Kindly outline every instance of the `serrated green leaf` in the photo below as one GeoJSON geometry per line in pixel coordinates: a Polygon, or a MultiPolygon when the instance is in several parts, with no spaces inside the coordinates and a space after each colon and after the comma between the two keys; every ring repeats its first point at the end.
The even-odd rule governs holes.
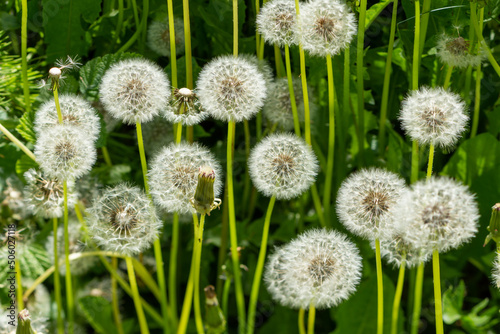
{"type": "Polygon", "coordinates": [[[24,114],[19,120],[19,124],[16,128],[16,130],[23,138],[29,142],[34,143],[36,143],[36,134],[34,130],[34,125],[35,113],[34,109],[29,111],[24,113],[24,114]]]}
{"type": "Polygon", "coordinates": [[[91,325],[94,329],[96,331],[100,333],[117,333],[117,330],[114,324],[110,319],[112,319],[112,310],[111,303],[102,297],[90,296],[86,296],[77,300],[86,318],[91,325]]]}
{"type": "Polygon", "coordinates": [[[443,319],[446,324],[452,324],[458,320],[462,317],[462,312],[463,302],[465,294],[465,285],[462,279],[459,284],[456,288],[451,287],[444,292],[443,297],[443,319]]]}
{"type": "Polygon", "coordinates": [[[27,171],[32,168],[37,168],[38,164],[32,159],[26,155],[23,155],[17,160],[16,165],[16,173],[21,176],[22,175],[27,171]]]}
{"type": "MultiPolygon", "coordinates": [[[[34,279],[43,274],[50,265],[51,264],[48,258],[48,255],[44,247],[38,244],[32,243],[27,244],[24,240],[16,240],[16,252],[15,256],[20,265],[22,277],[27,278],[34,279]]],[[[7,266],[2,266],[0,270],[0,279],[4,282],[11,269],[7,266]]],[[[5,245],[1,251],[5,254],[9,254],[5,245]]]]}

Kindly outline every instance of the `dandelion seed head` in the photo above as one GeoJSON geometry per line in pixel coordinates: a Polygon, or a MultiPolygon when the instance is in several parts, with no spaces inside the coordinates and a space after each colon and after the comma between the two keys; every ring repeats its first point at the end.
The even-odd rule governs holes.
{"type": "Polygon", "coordinates": [[[308,189],[314,182],[318,172],[318,165],[316,157],[309,145],[306,144],[304,140],[292,134],[284,133],[266,136],[253,150],[250,155],[248,164],[251,178],[256,188],[265,195],[269,197],[275,195],[278,200],[283,199],[287,200],[298,196],[308,189]]]}
{"type": "MultiPolygon", "coordinates": [[[[149,26],[148,31],[147,42],[149,47],[158,54],[162,56],[170,57],[170,38],[169,21],[168,17],[164,18],[165,19],[153,21],[149,26]]],[[[175,44],[177,57],[185,53],[185,49],[184,25],[182,20],[174,17],[175,44]]]]}
{"type": "Polygon", "coordinates": [[[119,62],[113,65],[103,76],[100,88],[101,101],[106,109],[112,116],[121,120],[127,124],[134,124],[137,122],[145,123],[150,121],[163,110],[167,108],[169,99],[171,94],[170,89],[170,83],[167,76],[161,68],[155,64],[147,60],[141,59],[127,59],[119,62]]]}
{"type": "Polygon", "coordinates": [[[273,0],[265,3],[257,16],[257,29],[267,43],[272,45],[276,44],[282,47],[285,45],[293,45],[297,44],[297,38],[294,32],[294,27],[296,24],[296,14],[295,3],[291,0],[273,0]]]}
{"type": "Polygon", "coordinates": [[[178,89],[175,89],[173,93],[169,108],[164,110],[163,117],[173,124],[180,123],[185,126],[190,126],[198,124],[208,117],[208,113],[203,109],[194,90],[186,88],[182,88],[178,89]]]}
{"type": "MultiPolygon", "coordinates": [[[[381,257],[386,259],[388,263],[398,267],[402,265],[403,260],[405,260],[405,266],[409,268],[417,266],[421,263],[427,262],[431,258],[432,253],[425,249],[415,248],[414,244],[405,239],[404,233],[397,230],[393,236],[380,238],[380,245],[381,257]]],[[[375,248],[375,244],[373,241],[371,245],[374,250],[375,248]]]]}
{"type": "Polygon", "coordinates": [[[173,141],[173,128],[172,124],[163,117],[158,116],[153,119],[152,122],[145,123],[142,128],[143,128],[143,138],[145,150],[148,155],[152,156],[159,152],[163,147],[169,144],[173,141]]]}
{"type": "Polygon", "coordinates": [[[477,54],[472,53],[469,51],[470,43],[462,37],[453,37],[443,33],[439,38],[437,44],[437,54],[441,61],[445,64],[459,68],[465,68],[469,66],[476,66],[480,64],[484,57],[480,50],[477,54]]]}

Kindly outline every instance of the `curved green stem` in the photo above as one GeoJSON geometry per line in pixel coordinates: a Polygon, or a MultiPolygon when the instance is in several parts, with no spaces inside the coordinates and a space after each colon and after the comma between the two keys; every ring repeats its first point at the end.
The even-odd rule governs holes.
{"type": "Polygon", "coordinates": [[[179,214],[176,212],[173,217],[172,230],[172,235],[170,256],[169,267],[169,296],[170,306],[172,311],[174,324],[173,328],[177,328],[178,315],[177,306],[177,262],[179,243],[179,214]]]}
{"type": "Polygon", "coordinates": [[[22,8],[21,27],[21,60],[22,74],[23,88],[25,107],[25,112],[29,112],[31,109],[30,94],[28,78],[27,55],[27,27],[28,11],[28,7],[27,0],[22,0],[21,3],[22,8]]]}
{"type": "MultiPolygon", "coordinates": [[[[138,38],[142,32],[142,28],[147,24],[147,17],[149,9],[149,0],[143,0],[143,16],[141,22],[137,27],[137,29],[130,39],[115,53],[119,53],[124,52],[129,49],[138,38]]],[[[134,6],[134,10],[135,8],[134,14],[136,13],[136,9],[134,6]]],[[[135,3],[135,0],[132,2],[135,3]]],[[[136,18],[137,22],[138,18],[136,18]]]]}
{"type": "Polygon", "coordinates": [[[273,195],[270,200],[267,211],[264,224],[262,237],[260,249],[257,264],[255,271],[250,298],[248,313],[247,332],[249,334],[254,332],[255,316],[260,286],[265,260],[267,249],[268,238],[272,212],[275,202],[277,196],[273,195]]]}
{"type": "Polygon", "coordinates": [[[170,59],[171,71],[172,87],[178,88],[177,67],[176,51],[175,36],[175,31],[173,11],[173,4],[172,0],[167,0],[168,11],[169,29],[170,51],[170,59]]]}
{"type": "MultiPolygon", "coordinates": [[[[57,328],[59,334],[64,334],[64,325],[63,320],[61,314],[62,308],[61,293],[60,278],[59,271],[58,248],[58,233],[57,235],[58,227],[58,218],[54,216],[53,221],[53,232],[54,240],[53,238],[54,260],[54,290],[57,308],[57,328]]],[[[24,298],[27,298],[28,293],[29,289],[25,294],[24,298]]]]}
{"type": "Polygon", "coordinates": [[[126,261],[128,274],[134,303],[139,321],[140,329],[142,334],[148,334],[149,330],[144,313],[142,306],[138,289],[135,274],[131,256],[125,258],[126,261]]]}
{"type": "Polygon", "coordinates": [[[198,333],[204,333],[204,329],[200,305],[200,273],[201,259],[203,240],[203,234],[205,219],[205,214],[202,214],[200,218],[200,224],[198,229],[198,233],[195,237],[194,242],[198,244],[197,249],[195,262],[194,269],[195,269],[194,276],[194,304],[195,322],[198,333]]]}
{"type": "Polygon", "coordinates": [[[107,166],[110,167],[112,167],[112,162],[110,158],[109,151],[108,151],[106,146],[104,146],[100,149],[102,150],[103,157],[107,166]]]}
{"type": "Polygon", "coordinates": [[[17,306],[18,310],[23,310],[24,308],[23,294],[22,281],[22,275],[19,260],[15,260],[15,266],[14,264],[15,270],[16,287],[17,289],[16,294],[17,306]]]}
{"type": "Polygon", "coordinates": [[[488,59],[490,62],[496,73],[500,76],[500,66],[496,60],[495,59],[492,53],[490,48],[489,48],[484,40],[481,27],[479,25],[476,12],[475,11],[471,11],[471,21],[473,24],[473,26],[477,36],[478,36],[478,40],[482,47],[486,50],[488,59]]]}
{"type": "Polygon", "coordinates": [[[298,320],[298,324],[299,334],[306,334],[305,324],[304,320],[305,316],[305,310],[302,308],[299,309],[298,320]]]}
{"type": "Polygon", "coordinates": [[[20,149],[29,157],[34,161],[37,162],[36,159],[35,155],[20,141],[6,128],[0,123],[0,131],[5,134],[6,137],[10,140],[20,149]]]}
{"type": "Polygon", "coordinates": [[[358,28],[357,51],[357,90],[358,112],[358,117],[359,137],[358,141],[359,149],[359,161],[361,166],[363,165],[364,157],[363,158],[364,152],[364,80],[363,75],[364,53],[364,40],[365,28],[366,14],[367,0],[361,0],[359,10],[359,23],[358,28]]]}
{"type": "Polygon", "coordinates": [[[434,146],[435,145],[431,144],[429,150],[429,156],[428,163],[427,174],[426,178],[428,179],[431,177],[432,173],[433,164],[434,156],[434,146]]]}
{"type": "Polygon", "coordinates": [[[118,0],[118,17],[116,29],[115,33],[115,37],[113,41],[113,50],[119,38],[122,28],[123,23],[124,11],[124,4],[123,0],[118,0]]]}
{"type": "Polygon", "coordinates": [[[380,249],[380,243],[379,239],[375,239],[376,251],[376,260],[377,282],[377,298],[378,302],[377,323],[377,334],[383,334],[384,309],[383,292],[383,282],[382,269],[380,249]]]}
{"type": "Polygon", "coordinates": [[[193,76],[192,55],[191,38],[190,21],[189,0],[183,0],[183,20],[184,24],[185,44],[186,73],[186,83],[188,89],[193,89],[193,76]]]}
{"type": "Polygon", "coordinates": [[[434,288],[435,310],[436,334],[443,334],[444,332],[443,324],[442,303],[441,289],[440,270],[439,257],[439,253],[436,248],[433,252],[433,274],[434,288]]]}
{"type": "Polygon", "coordinates": [[[64,204],[64,230],[65,252],[65,269],[66,273],[65,277],[66,289],[66,293],[68,313],[67,322],[68,320],[68,332],[71,334],[73,333],[74,313],[74,305],[72,285],[72,277],[71,273],[69,255],[70,255],[69,244],[68,216],[68,193],[67,180],[64,180],[63,184],[64,204]]]}
{"type": "Polygon", "coordinates": [[[430,14],[431,0],[423,0],[422,6],[421,23],[421,36],[419,48],[419,54],[422,54],[424,49],[427,30],[429,19],[430,14]]]}
{"type": "Polygon", "coordinates": [[[450,65],[448,65],[447,68],[446,76],[445,77],[445,81],[443,85],[443,88],[446,89],[449,87],[454,66],[450,65]]]}
{"type": "Polygon", "coordinates": [[[132,5],[134,17],[136,28],[138,31],[140,28],[140,23],[138,11],[137,5],[137,1],[136,0],[132,0],[132,5]]]}
{"type": "Polygon", "coordinates": [[[397,334],[398,330],[398,323],[399,311],[404,283],[404,279],[406,266],[406,252],[402,256],[402,260],[400,265],[396,290],[393,303],[392,318],[391,330],[391,334],[397,334]]]}
{"type": "MultiPolygon", "coordinates": [[[[113,316],[117,329],[118,333],[120,334],[124,334],[119,308],[119,304],[117,292],[117,281],[116,279],[112,274],[111,281],[112,300],[113,316]]],[[[118,266],[118,262],[116,257],[112,257],[112,266],[115,271],[117,270],[118,266]]]]}
{"type": "Polygon", "coordinates": [[[285,43],[285,52],[286,70],[288,85],[290,97],[291,106],[294,120],[294,126],[295,134],[299,137],[301,137],[301,133],[299,120],[297,108],[295,95],[293,85],[293,81],[291,69],[290,57],[289,46],[285,43]]]}
{"type": "Polygon", "coordinates": [[[335,117],[334,104],[335,98],[334,81],[332,65],[332,57],[328,54],[326,58],[328,78],[329,116],[328,155],[326,173],[323,200],[324,217],[330,218],[330,202],[331,196],[333,175],[334,159],[335,135],[335,117]]]}
{"type": "Polygon", "coordinates": [[[422,261],[418,266],[417,270],[415,286],[414,297],[414,302],[412,319],[411,326],[411,334],[418,334],[420,319],[421,310],[422,296],[423,281],[424,269],[424,264],[422,261]]]}
{"type": "Polygon", "coordinates": [[[314,334],[315,315],[316,313],[315,307],[312,303],[309,308],[308,321],[308,328],[307,333],[310,334],[314,334]]]}
{"type": "MultiPolygon", "coordinates": [[[[476,79],[475,77],[476,82],[475,89],[474,112],[472,125],[471,130],[471,138],[474,138],[476,136],[478,127],[479,116],[481,97],[481,63],[476,68],[476,79]]],[[[484,14],[484,8],[481,8],[479,14],[480,15],[479,20],[479,28],[481,35],[482,33],[484,14]]],[[[471,7],[472,5],[474,3],[471,3],[471,7]]]]}

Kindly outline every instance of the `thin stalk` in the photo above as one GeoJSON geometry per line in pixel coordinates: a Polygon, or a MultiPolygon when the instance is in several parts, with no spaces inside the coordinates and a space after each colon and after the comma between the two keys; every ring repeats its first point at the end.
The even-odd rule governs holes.
{"type": "Polygon", "coordinates": [[[421,23],[421,36],[419,48],[419,54],[422,54],[424,49],[427,30],[429,19],[430,14],[431,0],[423,0],[422,6],[421,23]]]}
{"type": "Polygon", "coordinates": [[[271,217],[276,198],[274,194],[270,200],[266,214],[258,259],[257,265],[255,271],[250,298],[248,313],[248,320],[247,333],[254,333],[255,317],[260,285],[262,278],[262,274],[267,251],[267,247],[269,232],[271,217]]]}
{"type": "MultiPolygon", "coordinates": [[[[350,70],[350,47],[347,47],[344,51],[344,62],[343,85],[343,98],[342,111],[338,113],[338,121],[340,125],[338,128],[339,146],[338,144],[339,152],[339,161],[346,161],[346,152],[345,135],[348,127],[347,116],[350,109],[350,77],[351,79],[350,70]]],[[[338,164],[341,172],[339,176],[342,178],[345,174],[345,164],[338,164]]],[[[356,124],[354,128],[357,128],[356,124]]]]}
{"type": "Polygon", "coordinates": [[[137,31],[140,27],[140,23],[138,11],[137,4],[136,0],[132,0],[132,5],[134,16],[135,23],[137,31]]]}
{"type": "Polygon", "coordinates": [[[419,167],[419,149],[418,142],[416,141],[412,141],[411,165],[411,183],[415,183],[418,179],[419,167]]]}
{"type": "Polygon", "coordinates": [[[226,320],[228,317],[228,302],[231,284],[231,279],[229,278],[227,278],[224,283],[223,291],[222,306],[224,317],[226,320]]]}
{"type": "Polygon", "coordinates": [[[298,324],[299,334],[306,334],[305,324],[304,320],[305,316],[305,310],[302,308],[300,308],[299,311],[298,320],[298,324]]]}
{"type": "Polygon", "coordinates": [[[62,307],[61,294],[60,277],[59,272],[58,247],[58,239],[57,235],[58,227],[58,218],[54,216],[53,221],[53,234],[54,240],[53,238],[54,260],[54,290],[57,308],[57,328],[59,334],[64,334],[64,325],[63,320],[61,314],[62,307]]]}
{"type": "Polygon", "coordinates": [[[440,270],[439,257],[439,253],[436,248],[433,252],[433,274],[434,288],[435,310],[436,334],[443,334],[444,332],[443,324],[442,303],[441,289],[440,270]]]}
{"type": "Polygon", "coordinates": [[[236,58],[238,55],[238,30],[239,26],[238,25],[238,0],[234,0],[232,1],[233,7],[233,54],[236,58]]]}
{"type": "Polygon", "coordinates": [[[426,176],[427,180],[431,177],[432,173],[433,164],[434,156],[434,146],[435,145],[431,144],[429,150],[429,158],[428,163],[427,174],[426,176]]]}
{"type": "Polygon", "coordinates": [[[6,128],[0,123],[0,131],[5,134],[6,137],[10,140],[20,149],[29,157],[34,161],[36,162],[36,158],[34,154],[6,128]]]}
{"type": "Polygon", "coordinates": [[[414,297],[414,303],[412,319],[411,326],[411,334],[418,334],[420,318],[421,311],[422,295],[423,282],[424,268],[424,263],[422,262],[418,265],[416,277],[414,297]]]}
{"type": "MultiPolygon", "coordinates": [[[[137,24],[137,29],[130,39],[123,45],[122,46],[116,53],[119,53],[124,52],[130,48],[140,35],[142,32],[142,28],[143,26],[144,28],[147,23],[147,16],[149,9],[149,0],[143,0],[143,16],[140,24],[138,26],[137,24]]],[[[136,14],[136,7],[134,7],[135,11],[134,10],[134,14],[136,14]]],[[[135,0],[133,0],[134,5],[135,4],[135,0]]],[[[138,20],[138,18],[135,19],[138,20]]]]}
{"type": "MultiPolygon", "coordinates": [[[[30,97],[29,85],[28,78],[27,55],[27,27],[28,11],[28,7],[27,0],[22,0],[21,3],[22,8],[22,12],[21,39],[21,60],[22,74],[23,88],[25,107],[25,112],[29,112],[31,108],[30,97]]],[[[24,308],[20,308],[21,310],[24,308]]]]}
{"type": "Polygon", "coordinates": [[[295,134],[299,137],[301,137],[301,133],[299,120],[296,102],[293,85],[293,81],[291,69],[290,55],[289,48],[288,44],[285,44],[285,50],[286,70],[287,78],[290,97],[291,106],[294,120],[294,126],[295,134]]]}
{"type": "Polygon", "coordinates": [[[193,74],[192,57],[191,36],[190,23],[190,19],[189,0],[183,0],[183,17],[185,40],[185,48],[186,70],[186,84],[188,89],[193,89],[193,74]]]}
{"type": "MultiPolygon", "coordinates": [[[[496,73],[500,76],[500,66],[495,59],[492,53],[490,48],[489,48],[484,40],[482,33],[482,30],[479,25],[476,12],[475,11],[471,11],[471,21],[473,24],[473,26],[477,36],[478,36],[478,40],[482,47],[486,50],[488,59],[493,67],[496,73]]],[[[481,13],[484,13],[484,9],[482,9],[481,13]]]]}
{"type": "Polygon", "coordinates": [[[119,39],[122,28],[123,23],[124,11],[124,4],[123,0],[118,0],[118,17],[117,24],[115,32],[115,39],[114,39],[112,44],[114,50],[114,47],[117,43],[118,39],[119,39]]]}
{"type": "Polygon", "coordinates": [[[393,304],[392,317],[391,334],[397,334],[398,324],[399,311],[404,283],[405,272],[406,266],[406,252],[402,256],[402,260],[400,265],[397,284],[393,304]]]}
{"type": "MultiPolygon", "coordinates": [[[[112,301],[113,313],[113,317],[119,334],[124,334],[119,307],[118,297],[117,292],[117,281],[116,279],[113,275],[111,278],[112,301]]],[[[112,266],[115,271],[117,270],[118,266],[118,261],[116,257],[112,257],[112,266]]]]}
{"type": "Polygon", "coordinates": [[[109,151],[108,151],[106,146],[104,146],[100,149],[102,150],[103,157],[107,166],[110,167],[112,167],[112,162],[110,158],[109,151]]]}
{"type": "Polygon", "coordinates": [[[323,200],[324,217],[330,218],[330,203],[332,187],[334,160],[335,134],[335,112],[334,108],[335,98],[334,81],[332,65],[332,59],[329,53],[326,58],[328,78],[329,116],[328,155],[324,189],[323,200]]]}
{"type": "Polygon", "coordinates": [[[231,249],[231,257],[232,257],[235,285],[235,289],[238,313],[239,329],[240,334],[245,332],[245,303],[240,271],[239,270],[240,266],[239,264],[237,235],[236,228],[235,205],[234,200],[233,177],[232,162],[233,158],[234,136],[234,129],[235,125],[233,121],[229,121],[228,126],[227,151],[227,172],[228,194],[228,203],[229,225],[231,249]]]}
{"type": "MultiPolygon", "coordinates": [[[[250,148],[251,140],[250,129],[248,120],[244,120],[243,122],[244,128],[245,148],[245,152],[246,160],[248,161],[250,153],[250,148]]],[[[243,192],[243,203],[248,203],[248,200],[250,195],[251,185],[249,171],[247,166],[245,169],[244,181],[243,192]]],[[[246,207],[243,209],[246,210],[246,207]]],[[[245,213],[244,211],[243,214],[245,213]]]]}
{"type": "Polygon", "coordinates": [[[139,293],[133,266],[132,259],[131,257],[125,257],[126,262],[130,285],[134,302],[139,321],[140,329],[142,334],[148,334],[149,330],[142,306],[139,293]]]}
{"type": "Polygon", "coordinates": [[[420,46],[420,2],[419,0],[415,0],[415,27],[414,42],[413,51],[412,74],[412,90],[418,90],[418,76],[419,72],[420,54],[419,50],[420,46]]]}
{"type": "Polygon", "coordinates": [[[314,334],[314,330],[315,318],[316,311],[314,306],[312,303],[309,308],[308,321],[308,328],[307,333],[310,334],[314,334]]]}
{"type": "Polygon", "coordinates": [[[66,273],[65,277],[66,289],[66,294],[68,313],[67,322],[68,320],[68,332],[71,334],[73,333],[74,318],[74,305],[72,283],[72,277],[71,273],[69,255],[70,255],[69,244],[68,216],[68,193],[67,180],[64,180],[63,184],[64,204],[64,230],[65,252],[65,267],[66,273]]]}
{"type": "Polygon", "coordinates": [[[448,65],[444,83],[443,86],[444,89],[447,89],[449,87],[451,79],[451,77],[454,67],[453,65],[448,65]]]}
{"type": "Polygon", "coordinates": [[[147,196],[151,198],[150,191],[149,193],[149,188],[147,172],[147,165],[144,147],[143,141],[142,128],[140,121],[136,121],[137,138],[140,156],[143,175],[144,185],[147,196]]]}
{"type": "Polygon", "coordinates": [[[175,32],[173,12],[173,4],[172,0],[167,1],[168,10],[169,28],[170,50],[170,59],[171,71],[172,87],[178,88],[177,67],[176,51],[175,36],[175,32]]]}
{"type": "Polygon", "coordinates": [[[58,84],[54,85],[53,92],[56,107],[58,118],[58,120],[59,124],[63,124],[62,112],[61,111],[58,95],[58,90],[57,85],[58,84]]]}
{"type": "MultiPolygon", "coordinates": [[[[261,41],[260,36],[260,35],[258,32],[257,28],[256,31],[256,54],[258,57],[259,45],[261,41]]],[[[260,0],[255,0],[255,8],[256,16],[259,14],[260,10],[260,0]]],[[[264,41],[261,42],[264,43],[264,41]]]]}
{"type": "Polygon", "coordinates": [[[323,210],[321,206],[321,201],[319,197],[319,194],[315,183],[311,187],[311,193],[315,209],[318,215],[318,218],[322,227],[327,227],[325,217],[323,214],[323,210]]]}
{"type": "Polygon", "coordinates": [[[387,117],[387,113],[388,105],[390,82],[392,65],[392,55],[394,47],[394,43],[396,27],[397,16],[398,0],[393,0],[393,4],[391,24],[389,42],[385,68],[383,88],[382,96],[380,113],[379,136],[379,144],[380,154],[384,155],[383,154],[385,150],[385,125],[387,117]]]}
{"type": "Polygon", "coordinates": [[[194,276],[194,304],[195,322],[198,333],[204,333],[204,329],[200,305],[200,273],[201,259],[203,240],[203,234],[205,219],[206,214],[202,214],[200,218],[200,224],[198,230],[198,235],[195,236],[194,242],[198,244],[197,251],[194,268],[195,269],[194,276]]]}
{"type": "Polygon", "coordinates": [[[363,75],[364,53],[364,40],[365,28],[366,14],[367,0],[361,0],[359,10],[359,23],[358,28],[357,51],[357,89],[358,111],[358,116],[359,138],[358,142],[359,148],[359,159],[360,165],[363,165],[364,157],[363,158],[364,152],[364,80],[363,75]]]}
{"type": "Polygon", "coordinates": [[[177,262],[179,243],[179,215],[176,211],[173,216],[172,231],[172,235],[170,256],[169,267],[169,297],[170,306],[172,311],[174,324],[173,328],[177,328],[178,317],[177,304],[177,262]]]}
{"type": "Polygon", "coordinates": [[[142,12],[143,17],[141,21],[141,32],[142,34],[140,44],[140,48],[141,52],[143,52],[146,41],[147,31],[147,21],[149,13],[149,0],[143,0],[143,14],[142,12]]]}
{"type": "Polygon", "coordinates": [[[377,334],[383,334],[384,311],[383,290],[383,284],[382,267],[380,249],[380,242],[378,238],[375,240],[376,250],[376,260],[377,282],[377,298],[378,302],[377,323],[377,334]]]}
{"type": "Polygon", "coordinates": [[[23,310],[24,308],[23,294],[22,281],[22,275],[19,260],[15,260],[15,277],[17,286],[16,297],[18,310],[23,310]]]}
{"type": "MultiPolygon", "coordinates": [[[[471,138],[474,138],[476,136],[478,127],[479,115],[481,98],[481,63],[476,68],[476,78],[475,92],[474,111],[473,120],[471,130],[471,138]]],[[[484,15],[484,8],[481,8],[479,12],[479,28],[480,34],[482,34],[484,15]]],[[[471,5],[472,7],[472,2],[471,5]]]]}
{"type": "Polygon", "coordinates": [[[174,124],[175,129],[176,127],[175,137],[175,141],[176,143],[180,143],[182,138],[182,123],[178,122],[180,123],[174,124]]]}
{"type": "MultiPolygon", "coordinates": [[[[275,44],[274,47],[275,62],[276,70],[277,77],[280,78],[285,76],[285,70],[283,64],[283,62],[281,56],[281,51],[278,45],[275,44]]],[[[264,48],[262,43],[261,48],[261,55],[263,59],[264,48]]]]}

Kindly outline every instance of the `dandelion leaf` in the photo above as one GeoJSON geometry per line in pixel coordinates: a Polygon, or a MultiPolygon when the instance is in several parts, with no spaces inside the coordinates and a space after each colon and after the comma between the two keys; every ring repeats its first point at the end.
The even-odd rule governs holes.
{"type": "Polygon", "coordinates": [[[22,175],[27,171],[32,168],[37,168],[38,164],[32,159],[26,155],[22,155],[16,162],[16,173],[21,176],[22,175]]]}
{"type": "Polygon", "coordinates": [[[34,143],[36,142],[36,135],[34,129],[34,124],[35,112],[34,110],[30,110],[26,112],[25,112],[23,116],[19,119],[19,124],[16,128],[17,132],[26,140],[29,142],[34,143]]]}

